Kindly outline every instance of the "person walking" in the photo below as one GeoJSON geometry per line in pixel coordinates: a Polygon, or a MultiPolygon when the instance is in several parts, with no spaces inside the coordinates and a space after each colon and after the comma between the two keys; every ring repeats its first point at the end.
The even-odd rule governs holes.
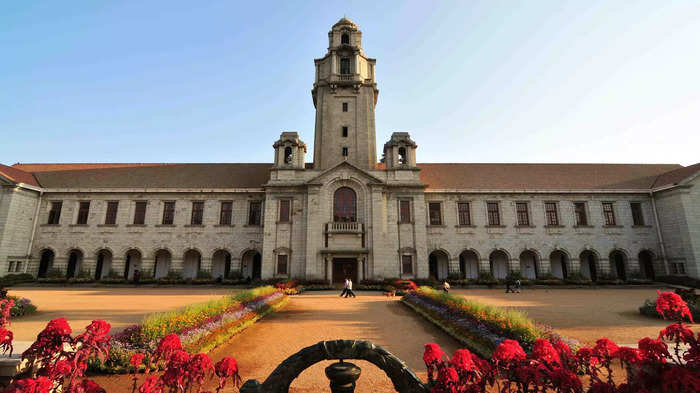
{"type": "Polygon", "coordinates": [[[351,296],[351,297],[355,298],[356,296],[354,293],[352,288],[353,284],[351,279],[348,279],[347,284],[346,292],[345,296],[346,298],[351,296]]]}
{"type": "Polygon", "coordinates": [[[510,293],[514,292],[512,288],[511,289],[512,282],[510,278],[506,278],[506,289],[505,293],[510,293]]]}
{"type": "Polygon", "coordinates": [[[515,289],[517,293],[520,293],[521,283],[522,282],[518,279],[516,279],[515,284],[515,289]]]}
{"type": "Polygon", "coordinates": [[[340,295],[340,297],[347,297],[348,288],[349,284],[349,280],[350,279],[346,278],[344,284],[344,288],[340,295]]]}
{"type": "Polygon", "coordinates": [[[446,279],[443,284],[443,290],[445,293],[449,293],[450,288],[450,284],[449,284],[446,279]]]}

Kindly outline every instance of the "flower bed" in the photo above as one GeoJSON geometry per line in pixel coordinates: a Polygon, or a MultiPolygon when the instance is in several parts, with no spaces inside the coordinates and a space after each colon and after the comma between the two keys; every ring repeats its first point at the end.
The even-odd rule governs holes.
{"type": "Polygon", "coordinates": [[[657,300],[658,310],[662,317],[679,321],[663,329],[656,339],[647,337],[639,340],[637,348],[619,346],[607,338],[600,338],[594,347],[575,350],[561,341],[555,342],[541,337],[535,341],[531,353],[527,354],[516,340],[505,340],[496,347],[491,357],[483,359],[464,349],[458,349],[450,359],[436,343],[426,344],[423,357],[428,373],[428,383],[431,393],[470,393],[493,392],[507,393],[540,392],[581,393],[692,393],[700,391],[700,333],[696,339],[693,332],[680,321],[689,317],[687,304],[670,292],[660,293],[657,300]],[[624,378],[613,375],[613,362],[623,365],[615,373],[625,372],[624,378]],[[667,342],[671,342],[673,350],[669,350],[667,342]]]}
{"type": "Polygon", "coordinates": [[[275,311],[284,305],[288,298],[283,292],[269,285],[208,302],[192,305],[179,310],[151,315],[145,318],[141,325],[132,326],[111,338],[109,358],[106,362],[91,362],[90,366],[93,371],[113,373],[126,373],[129,369],[129,360],[133,354],[139,352],[152,353],[160,339],[170,334],[175,334],[182,344],[183,349],[188,352],[208,352],[268,314],[275,311]]]}
{"type": "MultiPolygon", "coordinates": [[[[694,320],[700,320],[700,296],[694,294],[694,290],[689,290],[677,289],[673,292],[679,297],[666,301],[670,301],[674,303],[678,303],[682,301],[686,303],[687,311],[694,320]]],[[[647,299],[643,305],[639,309],[640,314],[651,317],[658,318],[663,318],[663,316],[660,312],[657,303],[658,300],[651,300],[647,299]]],[[[665,294],[664,298],[671,298],[672,295],[665,294]]]]}
{"type": "Polygon", "coordinates": [[[523,313],[519,311],[481,304],[475,301],[457,297],[425,287],[421,287],[416,291],[411,292],[402,297],[402,302],[441,328],[478,354],[483,357],[490,357],[494,349],[505,340],[509,339],[518,341],[527,351],[531,351],[534,344],[537,339],[546,337],[553,341],[568,341],[570,346],[578,346],[578,342],[569,340],[557,334],[547,327],[537,325],[523,313]]]}
{"type": "Polygon", "coordinates": [[[32,314],[36,312],[37,308],[36,306],[32,304],[30,299],[26,298],[21,298],[14,296],[8,296],[7,299],[13,300],[13,305],[10,310],[11,316],[14,317],[19,317],[32,314]]]}

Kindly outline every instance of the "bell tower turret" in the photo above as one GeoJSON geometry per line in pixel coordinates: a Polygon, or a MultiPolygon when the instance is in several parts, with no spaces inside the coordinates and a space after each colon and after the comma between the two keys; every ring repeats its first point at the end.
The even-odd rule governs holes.
{"type": "Polygon", "coordinates": [[[384,158],[387,170],[400,169],[412,169],[416,168],[416,154],[417,145],[410,137],[409,132],[394,132],[388,142],[384,146],[384,158]]]}
{"type": "Polygon", "coordinates": [[[312,91],[313,102],[316,110],[314,154],[314,169],[326,169],[344,160],[348,161],[365,170],[374,170],[377,162],[376,147],[375,108],[377,101],[378,91],[375,79],[375,68],[376,60],[366,57],[361,46],[362,34],[354,23],[347,18],[343,18],[334,25],[329,33],[329,46],[325,57],[315,60],[315,80],[312,91]]]}
{"type": "Polygon", "coordinates": [[[305,169],[305,160],[304,156],[306,152],[306,144],[300,140],[297,132],[289,131],[281,132],[280,139],[273,144],[275,151],[274,169],[305,169]]]}

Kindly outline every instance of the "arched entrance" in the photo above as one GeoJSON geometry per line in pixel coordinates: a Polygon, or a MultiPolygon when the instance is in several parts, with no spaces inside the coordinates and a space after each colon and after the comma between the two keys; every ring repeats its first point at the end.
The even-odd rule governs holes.
{"type": "Polygon", "coordinates": [[[201,255],[198,250],[191,249],[186,251],[183,258],[183,277],[187,279],[192,279],[196,278],[200,270],[201,266],[201,255]]]}
{"type": "Polygon", "coordinates": [[[168,250],[163,249],[156,251],[153,273],[154,278],[158,279],[167,276],[170,270],[172,256],[168,250]]]}
{"type": "Polygon", "coordinates": [[[553,276],[559,279],[566,279],[568,276],[568,254],[561,250],[554,250],[550,255],[549,261],[550,259],[551,272],[553,276]]]}
{"type": "Polygon", "coordinates": [[[532,279],[536,279],[538,275],[537,264],[537,257],[536,253],[531,250],[526,250],[521,253],[519,257],[520,265],[520,273],[523,278],[532,279]]]}
{"type": "Polygon", "coordinates": [[[66,278],[73,278],[80,272],[83,256],[82,251],[74,249],[70,251],[68,260],[66,278]]]}
{"type": "Polygon", "coordinates": [[[645,278],[652,280],[655,280],[655,273],[653,263],[654,258],[654,254],[647,250],[642,250],[638,255],[640,267],[643,273],[645,278]]]}
{"type": "Polygon", "coordinates": [[[49,270],[53,265],[55,255],[53,251],[49,249],[44,249],[41,253],[38,275],[39,278],[46,278],[49,270]]]}
{"type": "Polygon", "coordinates": [[[111,269],[112,261],[112,253],[108,250],[104,249],[97,252],[95,273],[94,276],[95,280],[99,280],[108,275],[111,269]]]}
{"type": "Polygon", "coordinates": [[[586,250],[581,253],[579,257],[581,274],[586,278],[592,281],[597,281],[597,271],[598,260],[597,256],[592,250],[586,250]]]}
{"type": "Polygon", "coordinates": [[[249,250],[244,253],[242,260],[242,274],[244,278],[253,280],[257,280],[261,279],[261,255],[258,251],[254,250],[249,250]]]}
{"type": "Polygon", "coordinates": [[[140,251],[135,249],[130,249],[125,255],[125,264],[124,275],[125,279],[132,279],[135,271],[141,272],[142,268],[141,263],[142,256],[140,251]]]}
{"type": "Polygon", "coordinates": [[[620,250],[614,250],[610,253],[609,258],[611,271],[615,276],[617,278],[621,280],[626,280],[626,255],[620,250]]]}
{"type": "Polygon", "coordinates": [[[509,269],[508,268],[508,255],[504,251],[500,250],[495,250],[489,255],[490,271],[494,278],[499,279],[504,279],[507,277],[509,269]]]}
{"type": "Polygon", "coordinates": [[[459,258],[460,274],[462,278],[467,279],[474,279],[478,278],[479,272],[479,268],[478,263],[479,259],[477,254],[471,250],[465,250],[460,254],[459,258]]]}
{"type": "Polygon", "coordinates": [[[218,250],[213,254],[212,259],[212,277],[224,279],[228,277],[230,273],[231,263],[231,254],[225,250],[218,250]]]}
{"type": "Polygon", "coordinates": [[[448,262],[449,258],[446,253],[440,250],[436,250],[431,252],[429,256],[429,276],[434,279],[441,280],[447,278],[448,274],[448,262]]]}

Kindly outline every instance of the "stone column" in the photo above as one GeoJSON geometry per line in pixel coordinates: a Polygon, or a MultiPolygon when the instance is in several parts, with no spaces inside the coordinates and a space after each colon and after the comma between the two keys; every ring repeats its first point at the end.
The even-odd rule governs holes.
{"type": "Polygon", "coordinates": [[[364,279],[363,275],[362,264],[362,257],[360,256],[361,257],[357,257],[357,268],[358,284],[364,279]]]}
{"type": "Polygon", "coordinates": [[[519,258],[510,258],[509,260],[509,264],[508,269],[509,267],[509,273],[514,272],[520,272],[520,263],[519,258]]]}
{"type": "Polygon", "coordinates": [[[486,259],[480,259],[478,260],[478,264],[479,274],[489,274],[491,273],[490,266],[490,261],[487,257],[486,259]]]}
{"type": "MultiPolygon", "coordinates": [[[[125,258],[117,258],[113,256],[112,257],[112,258],[110,270],[112,270],[121,277],[125,276],[124,275],[124,272],[126,260],[125,258]]],[[[109,275],[109,270],[102,275],[104,276],[109,275]]]]}
{"type": "Polygon", "coordinates": [[[97,259],[93,257],[87,257],[83,256],[83,257],[76,269],[75,273],[75,277],[79,276],[81,271],[85,271],[88,272],[91,278],[94,278],[94,274],[96,270],[97,259]]]}
{"type": "Polygon", "coordinates": [[[184,259],[181,257],[176,258],[176,257],[171,256],[170,266],[169,271],[180,272],[178,273],[182,274],[184,269],[184,259]]]}
{"type": "Polygon", "coordinates": [[[601,277],[602,276],[609,276],[611,273],[612,269],[609,258],[600,258],[599,262],[599,266],[598,266],[600,269],[598,275],[600,279],[601,277]]]}
{"type": "MultiPolygon", "coordinates": [[[[142,256],[141,261],[140,267],[141,277],[144,278],[151,278],[155,277],[155,273],[154,269],[155,263],[155,258],[150,257],[150,258],[142,256]],[[149,277],[146,276],[147,273],[149,277]]],[[[135,264],[135,261],[130,262],[135,264]]]]}
{"type": "Polygon", "coordinates": [[[212,269],[212,264],[213,262],[211,257],[206,257],[202,256],[201,259],[200,267],[200,271],[205,272],[211,273],[212,269]]]}
{"type": "Polygon", "coordinates": [[[580,274],[581,268],[581,264],[579,258],[573,258],[569,259],[568,273],[571,274],[580,274]]]}
{"type": "Polygon", "coordinates": [[[551,261],[547,258],[542,258],[540,262],[540,266],[539,267],[540,269],[539,274],[542,275],[547,275],[551,274],[551,261]]]}

